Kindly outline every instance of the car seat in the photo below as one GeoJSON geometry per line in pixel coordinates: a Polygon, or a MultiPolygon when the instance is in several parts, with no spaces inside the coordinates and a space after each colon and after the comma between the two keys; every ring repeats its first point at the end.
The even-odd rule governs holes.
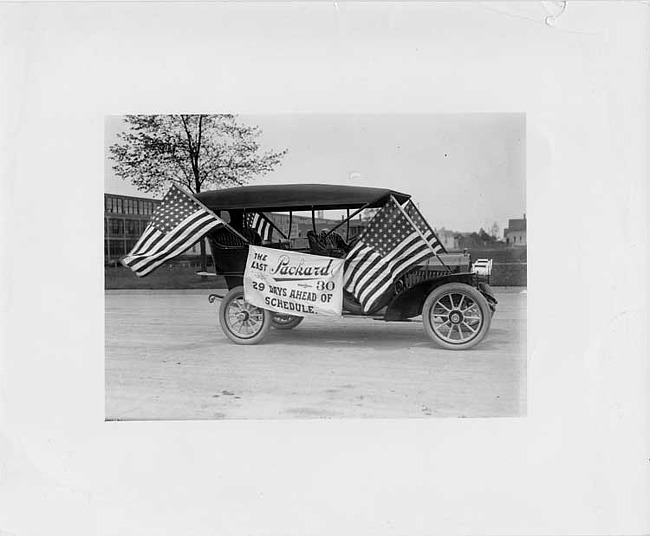
{"type": "Polygon", "coordinates": [[[327,231],[322,231],[318,234],[311,230],[307,232],[307,237],[311,253],[315,255],[320,255],[336,257],[344,257],[350,249],[350,247],[338,233],[333,232],[328,234],[327,231]]]}

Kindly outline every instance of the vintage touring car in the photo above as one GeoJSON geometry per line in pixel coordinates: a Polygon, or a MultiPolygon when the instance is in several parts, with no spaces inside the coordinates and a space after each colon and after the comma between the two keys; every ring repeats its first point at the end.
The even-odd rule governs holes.
{"type": "MultiPolygon", "coordinates": [[[[195,198],[229,224],[207,234],[216,272],[223,275],[229,290],[224,296],[210,294],[210,301],[221,300],[219,315],[221,327],[228,338],[238,344],[255,344],[263,340],[271,328],[292,329],[302,322],[303,316],[298,308],[291,314],[274,311],[250,303],[245,299],[244,278],[251,246],[263,246],[267,248],[339,259],[344,258],[364,236],[364,230],[359,228],[359,215],[368,209],[378,214],[389,202],[401,209],[409,203],[410,195],[388,189],[337,185],[304,184],[298,185],[248,186],[202,192],[195,198]],[[327,229],[319,229],[316,215],[322,211],[336,211],[337,225],[327,229]],[[297,233],[296,226],[297,213],[311,214],[311,230],[297,233]],[[275,224],[280,214],[284,217],[284,225],[275,224]]],[[[364,308],[352,292],[342,291],[342,315],[347,316],[368,316],[387,321],[407,321],[421,315],[425,332],[436,345],[448,349],[468,349],[479,343],[488,332],[497,301],[487,282],[490,272],[476,269],[467,253],[449,254],[441,247],[437,250],[429,246],[429,253],[416,264],[392,278],[369,308],[364,308]]],[[[404,217],[416,227],[424,239],[435,235],[419,212],[416,223],[405,213],[404,217]]]]}

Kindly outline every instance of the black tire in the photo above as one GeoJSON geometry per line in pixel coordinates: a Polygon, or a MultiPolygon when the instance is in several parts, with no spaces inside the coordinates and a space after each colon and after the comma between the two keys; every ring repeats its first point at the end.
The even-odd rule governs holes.
{"type": "Polygon", "coordinates": [[[280,313],[272,313],[272,326],[276,329],[285,330],[289,330],[294,328],[300,324],[303,321],[304,317],[297,316],[280,313]]]}
{"type": "Polygon", "coordinates": [[[223,299],[219,311],[219,318],[221,327],[227,337],[236,344],[251,345],[261,342],[269,332],[272,322],[272,312],[252,305],[244,301],[244,290],[242,286],[238,286],[229,291],[223,299]]]}
{"type": "Polygon", "coordinates": [[[436,288],[429,295],[425,301],[422,311],[422,318],[426,334],[440,347],[453,350],[464,350],[474,347],[482,341],[489,330],[492,316],[492,312],[487,301],[479,291],[470,285],[459,283],[449,283],[436,288]]]}

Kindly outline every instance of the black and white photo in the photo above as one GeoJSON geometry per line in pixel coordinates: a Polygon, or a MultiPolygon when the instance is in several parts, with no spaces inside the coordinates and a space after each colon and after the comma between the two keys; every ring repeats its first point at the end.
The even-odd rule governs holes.
{"type": "Polygon", "coordinates": [[[250,116],[172,115],[106,117],[106,174],[104,259],[106,290],[106,416],[107,420],[479,417],[517,417],[526,415],[526,368],[527,226],[525,202],[525,114],[318,114],[250,116]]]}

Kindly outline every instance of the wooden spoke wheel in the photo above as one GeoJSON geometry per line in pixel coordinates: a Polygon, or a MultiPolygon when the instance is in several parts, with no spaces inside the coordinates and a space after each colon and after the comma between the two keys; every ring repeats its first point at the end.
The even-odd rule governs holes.
{"type": "Polygon", "coordinates": [[[254,306],[245,301],[243,286],[238,286],[229,291],[223,299],[219,311],[220,326],[228,338],[237,344],[248,345],[256,344],[263,340],[270,330],[272,322],[272,313],[267,310],[254,306]]]}
{"type": "Polygon", "coordinates": [[[449,283],[434,289],[427,298],[423,306],[422,315],[425,332],[437,345],[447,349],[462,350],[469,349],[481,342],[489,330],[492,314],[487,301],[479,291],[473,287],[462,283],[449,283]]]}

